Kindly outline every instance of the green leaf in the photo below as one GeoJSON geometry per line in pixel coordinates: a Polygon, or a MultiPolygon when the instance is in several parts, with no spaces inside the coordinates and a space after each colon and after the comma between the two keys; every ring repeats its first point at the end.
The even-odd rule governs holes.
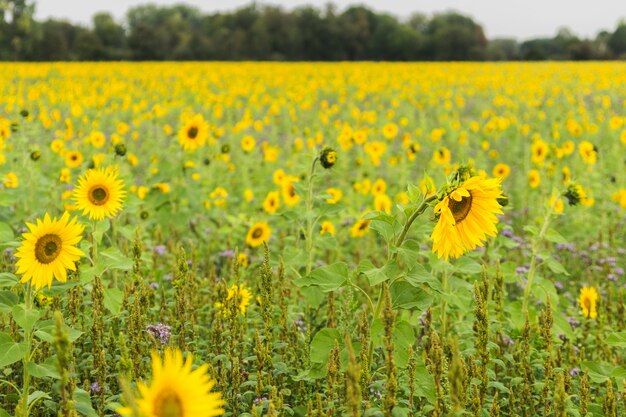
{"type": "Polygon", "coordinates": [[[543,261],[553,273],[558,274],[570,275],[562,264],[555,259],[549,255],[543,261]]]}
{"type": "Polygon", "coordinates": [[[110,311],[115,314],[119,313],[122,304],[123,298],[123,293],[120,289],[116,288],[107,288],[104,292],[104,306],[110,311]]]}
{"type": "Polygon", "coordinates": [[[0,222],[0,244],[4,244],[6,242],[12,241],[14,237],[14,233],[11,227],[6,223],[0,222]]]}
{"type": "Polygon", "coordinates": [[[89,417],[98,417],[98,415],[91,405],[91,399],[88,393],[84,389],[77,388],[74,392],[74,399],[76,403],[76,408],[78,412],[84,416],[89,417]]]}
{"type": "Polygon", "coordinates": [[[376,268],[369,259],[367,259],[361,262],[357,270],[360,273],[364,274],[368,279],[370,286],[374,286],[379,284],[385,281],[395,278],[398,271],[398,266],[396,262],[392,260],[387,264],[380,268],[376,268]]]}
{"type": "Polygon", "coordinates": [[[50,357],[46,362],[42,364],[38,364],[33,362],[29,362],[27,366],[29,371],[30,375],[36,378],[47,378],[60,379],[60,376],[57,370],[54,357],[50,357]]]}
{"type": "Polygon", "coordinates": [[[415,329],[411,324],[404,320],[396,321],[393,334],[394,352],[393,358],[395,363],[398,368],[405,368],[408,363],[409,348],[415,343],[415,329]]]}
{"type": "Polygon", "coordinates": [[[404,279],[410,284],[416,287],[420,287],[422,284],[426,284],[432,289],[439,292],[443,292],[443,288],[440,281],[431,274],[424,266],[420,264],[416,264],[407,274],[404,279]]]}
{"type": "Polygon", "coordinates": [[[535,298],[545,301],[548,296],[552,306],[557,306],[559,303],[559,297],[553,282],[540,276],[536,275],[531,290],[535,298]]]}
{"type": "Polygon", "coordinates": [[[4,333],[0,333],[0,369],[12,364],[22,359],[26,353],[28,349],[25,343],[20,343],[14,342],[12,338],[8,334],[4,333]]]}
{"type": "Polygon", "coordinates": [[[434,297],[423,289],[421,288],[415,287],[403,279],[399,279],[390,286],[390,292],[393,308],[412,309],[416,309],[420,311],[424,311],[432,304],[434,297]]]}
{"type": "Polygon", "coordinates": [[[120,250],[115,247],[110,247],[105,250],[99,253],[99,257],[98,263],[101,262],[106,269],[131,270],[133,266],[133,261],[121,253],[120,250]]]}
{"type": "Polygon", "coordinates": [[[611,334],[606,338],[605,342],[607,345],[622,348],[626,348],[626,331],[621,331],[623,332],[615,332],[611,334]]]}
{"type": "MultiPolygon", "coordinates": [[[[55,330],[56,326],[54,320],[46,320],[40,322],[36,331],[34,332],[35,336],[44,341],[50,343],[54,343],[54,338],[55,330]]],[[[63,330],[67,335],[70,342],[75,342],[83,333],[64,324],[63,325],[63,330]]]]}
{"type": "Polygon", "coordinates": [[[414,240],[406,240],[397,250],[401,260],[410,268],[414,266],[418,263],[418,259],[420,250],[420,246],[418,242],[414,240]]]}
{"type": "Polygon", "coordinates": [[[18,277],[13,274],[6,272],[2,273],[0,273],[0,288],[10,288],[14,286],[19,281],[18,277]]]}
{"type": "Polygon", "coordinates": [[[376,232],[382,236],[386,243],[392,242],[394,238],[394,229],[393,224],[385,220],[376,219],[371,221],[369,227],[376,232]]]}
{"type": "Polygon", "coordinates": [[[340,347],[344,344],[338,330],[333,328],[323,328],[312,338],[310,349],[310,361],[314,363],[319,363],[326,364],[328,361],[330,356],[330,352],[334,347],[336,341],[340,347]]]}
{"type": "Polygon", "coordinates": [[[28,395],[28,403],[29,405],[36,401],[40,400],[41,399],[50,399],[51,397],[46,393],[42,391],[34,391],[28,395]]]}
{"type": "Polygon", "coordinates": [[[18,296],[14,293],[10,291],[0,291],[0,313],[6,313],[11,312],[13,307],[17,304],[19,300],[18,296]]]}
{"type": "Polygon", "coordinates": [[[307,276],[294,281],[295,285],[300,287],[315,286],[320,287],[324,292],[328,292],[336,290],[343,286],[348,280],[348,268],[346,263],[342,262],[338,262],[333,264],[321,267],[314,270],[307,276]]]}
{"type": "Polygon", "coordinates": [[[613,369],[613,366],[601,362],[587,361],[582,363],[581,367],[588,372],[589,377],[591,381],[598,384],[606,382],[609,378],[613,369]]]}
{"type": "Polygon", "coordinates": [[[41,314],[38,310],[34,309],[26,309],[23,305],[19,304],[13,307],[12,311],[15,321],[21,329],[22,328],[25,332],[30,332],[34,327],[35,323],[39,320],[41,314]]]}
{"type": "Polygon", "coordinates": [[[531,225],[527,225],[523,227],[523,230],[526,231],[533,236],[536,236],[539,232],[537,228],[537,227],[531,225]]]}
{"type": "Polygon", "coordinates": [[[110,226],[109,220],[107,219],[103,219],[105,220],[98,221],[95,226],[95,230],[93,231],[93,235],[96,242],[99,244],[102,242],[103,235],[109,230],[110,226]]]}
{"type": "Polygon", "coordinates": [[[477,274],[482,272],[482,265],[469,257],[465,256],[460,258],[454,263],[454,267],[455,271],[464,274],[477,274]]]}
{"type": "Polygon", "coordinates": [[[551,242],[559,244],[565,244],[569,243],[568,240],[563,237],[563,236],[553,229],[548,229],[548,230],[545,235],[545,239],[551,242]]]}

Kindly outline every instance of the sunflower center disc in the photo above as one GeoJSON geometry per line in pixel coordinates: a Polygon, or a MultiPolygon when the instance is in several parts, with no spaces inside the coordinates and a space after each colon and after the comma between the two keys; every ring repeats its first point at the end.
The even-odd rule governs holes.
{"type": "Polygon", "coordinates": [[[62,242],[59,236],[51,234],[49,234],[40,238],[37,242],[35,246],[35,256],[38,261],[43,264],[48,264],[54,261],[58,256],[61,250],[62,242]]]}
{"type": "Polygon", "coordinates": [[[190,139],[194,139],[197,137],[198,133],[198,128],[196,127],[192,127],[188,129],[188,136],[190,139]]]}
{"type": "Polygon", "coordinates": [[[252,237],[256,239],[260,237],[262,237],[261,236],[263,232],[261,229],[262,228],[257,228],[253,231],[252,236],[252,237]]]}
{"type": "Polygon", "coordinates": [[[155,400],[154,405],[154,411],[156,416],[161,417],[181,417],[184,415],[183,406],[182,402],[178,394],[170,390],[166,390],[160,393],[155,400]]]}
{"type": "Polygon", "coordinates": [[[95,187],[90,190],[89,194],[89,198],[92,204],[100,206],[100,205],[104,205],[108,200],[108,193],[106,189],[102,187],[95,187]]]}
{"type": "Polygon", "coordinates": [[[450,197],[448,206],[452,213],[456,223],[463,221],[467,216],[471,210],[473,197],[470,192],[470,196],[466,197],[462,197],[460,201],[457,201],[451,198],[450,197]]]}

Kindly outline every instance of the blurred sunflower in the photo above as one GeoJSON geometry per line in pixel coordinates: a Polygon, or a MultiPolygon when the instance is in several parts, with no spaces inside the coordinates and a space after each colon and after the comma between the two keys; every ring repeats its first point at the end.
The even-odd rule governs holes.
{"type": "Polygon", "coordinates": [[[351,237],[362,237],[366,234],[368,233],[369,229],[370,220],[358,220],[358,221],[354,223],[350,230],[351,237]]]}
{"type": "Polygon", "coordinates": [[[323,221],[321,225],[320,235],[328,234],[331,235],[335,235],[335,227],[333,223],[329,221],[323,221]]]}
{"type": "Polygon", "coordinates": [[[83,160],[83,158],[82,154],[78,151],[70,151],[66,153],[65,158],[65,163],[68,168],[73,168],[78,166],[82,164],[83,160]]]}
{"type": "Polygon", "coordinates": [[[29,232],[23,234],[24,240],[14,256],[19,259],[16,264],[17,268],[17,273],[22,275],[21,282],[31,281],[31,283],[37,290],[46,286],[50,287],[54,278],[61,282],[67,282],[67,269],[76,271],[75,263],[85,254],[75,246],[82,239],[83,226],[77,222],[75,218],[71,219],[66,211],[58,221],[56,217],[51,219],[49,215],[45,215],[43,221],[38,218],[36,224],[27,223],[29,232]]]}
{"type": "Polygon", "coordinates": [[[184,150],[194,151],[204,145],[209,137],[209,125],[200,114],[188,118],[178,133],[178,139],[184,150]]]}
{"type": "Polygon", "coordinates": [[[263,203],[263,207],[264,211],[270,214],[274,214],[280,206],[280,202],[279,193],[275,191],[268,193],[263,203]]]}
{"type": "Polygon", "coordinates": [[[582,310],[583,315],[587,318],[597,318],[597,311],[596,307],[599,296],[597,290],[593,287],[588,287],[586,286],[581,289],[580,296],[578,300],[580,306],[582,310]]]}
{"type": "Polygon", "coordinates": [[[446,193],[437,204],[434,210],[439,219],[431,236],[433,240],[433,252],[447,260],[449,257],[457,258],[466,252],[482,245],[488,236],[495,236],[497,232],[496,225],[498,221],[496,214],[502,214],[501,207],[498,199],[503,197],[500,187],[500,179],[487,179],[480,176],[473,176],[457,185],[446,193]]]}
{"type": "Polygon", "coordinates": [[[269,226],[266,222],[257,222],[249,229],[246,238],[246,243],[252,247],[257,247],[262,245],[265,241],[269,240],[271,234],[271,230],[269,226]]]}
{"type": "Polygon", "coordinates": [[[166,349],[163,360],[155,351],[152,355],[152,380],[150,386],[140,381],[138,385],[140,396],[133,406],[119,408],[117,412],[123,416],[135,416],[134,407],[144,417],[210,417],[222,415],[224,402],[220,393],[211,391],[215,383],[208,374],[208,366],[205,364],[192,371],[193,356],[189,355],[183,360],[182,351],[166,349]]]}
{"type": "Polygon", "coordinates": [[[77,209],[81,210],[93,220],[101,220],[106,217],[110,218],[116,215],[122,209],[122,202],[126,194],[123,183],[118,177],[117,171],[111,167],[104,169],[92,169],[79,179],[74,194],[77,209]]]}
{"type": "Polygon", "coordinates": [[[532,188],[537,188],[539,185],[541,181],[541,176],[539,171],[535,169],[531,169],[528,174],[528,178],[529,186],[532,188]]]}

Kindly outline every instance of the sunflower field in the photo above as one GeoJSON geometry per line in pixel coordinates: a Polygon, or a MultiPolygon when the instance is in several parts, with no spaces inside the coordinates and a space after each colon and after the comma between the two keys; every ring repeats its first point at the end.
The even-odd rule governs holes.
{"type": "Polygon", "coordinates": [[[108,63],[0,64],[0,417],[88,416],[175,417],[243,416],[308,417],[531,416],[625,416],[626,408],[626,62],[597,63],[328,63],[108,63]]]}

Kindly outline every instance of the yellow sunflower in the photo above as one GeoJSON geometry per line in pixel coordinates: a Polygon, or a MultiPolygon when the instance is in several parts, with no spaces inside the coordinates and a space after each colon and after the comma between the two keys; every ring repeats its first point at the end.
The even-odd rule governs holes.
{"type": "Polygon", "coordinates": [[[266,222],[257,222],[250,228],[247,234],[246,239],[246,243],[252,247],[257,247],[262,245],[265,241],[269,240],[271,234],[271,230],[269,226],[266,222]]]}
{"type": "Polygon", "coordinates": [[[593,287],[583,287],[581,290],[579,299],[578,301],[582,310],[583,315],[587,318],[597,318],[597,303],[599,296],[597,290],[593,287]]]}
{"type": "Polygon", "coordinates": [[[69,151],[65,156],[65,163],[67,167],[72,168],[76,167],[82,164],[83,160],[83,157],[81,153],[77,151],[69,151]]]}
{"type": "Polygon", "coordinates": [[[104,169],[91,169],[83,176],[78,180],[78,184],[74,192],[74,197],[77,209],[81,210],[93,220],[101,220],[106,217],[110,218],[116,215],[122,209],[122,202],[126,194],[123,183],[118,177],[118,171],[111,167],[104,169]]]}
{"type": "Polygon", "coordinates": [[[371,220],[367,219],[369,220],[359,220],[353,224],[353,225],[350,230],[351,237],[355,238],[358,237],[362,237],[366,235],[368,233],[371,220]]]}
{"type": "Polygon", "coordinates": [[[264,211],[270,214],[274,214],[280,206],[280,202],[279,193],[275,191],[271,192],[269,192],[265,199],[263,203],[263,207],[264,211]]]}
{"type": "Polygon", "coordinates": [[[197,149],[204,145],[209,137],[209,126],[208,124],[201,115],[195,115],[187,120],[178,134],[178,139],[184,150],[190,150],[192,151],[197,149]]]}
{"type": "Polygon", "coordinates": [[[224,403],[220,392],[210,392],[215,383],[208,374],[208,366],[205,364],[192,371],[193,357],[189,354],[185,361],[180,350],[166,349],[163,360],[155,351],[152,355],[152,379],[150,386],[140,381],[138,385],[140,396],[136,401],[133,407],[123,407],[116,411],[123,416],[133,416],[133,408],[145,417],[210,417],[222,415],[224,411],[223,407],[224,403]]]}
{"type": "Polygon", "coordinates": [[[36,224],[27,223],[29,232],[23,234],[24,239],[21,246],[17,249],[15,257],[19,259],[16,264],[17,268],[17,273],[22,275],[21,282],[30,282],[37,290],[46,286],[50,287],[54,278],[61,282],[67,282],[67,269],[76,271],[75,263],[85,254],[75,246],[82,239],[83,226],[77,222],[75,218],[71,219],[66,211],[58,221],[56,217],[51,219],[49,215],[45,215],[43,221],[38,218],[36,224]]]}
{"type": "Polygon", "coordinates": [[[457,258],[466,252],[482,245],[488,236],[495,236],[497,232],[496,225],[498,221],[496,214],[502,213],[498,199],[503,197],[500,187],[500,179],[488,179],[478,176],[473,176],[447,192],[435,207],[435,213],[438,217],[438,222],[431,236],[433,240],[433,252],[447,260],[449,257],[457,258]]]}

